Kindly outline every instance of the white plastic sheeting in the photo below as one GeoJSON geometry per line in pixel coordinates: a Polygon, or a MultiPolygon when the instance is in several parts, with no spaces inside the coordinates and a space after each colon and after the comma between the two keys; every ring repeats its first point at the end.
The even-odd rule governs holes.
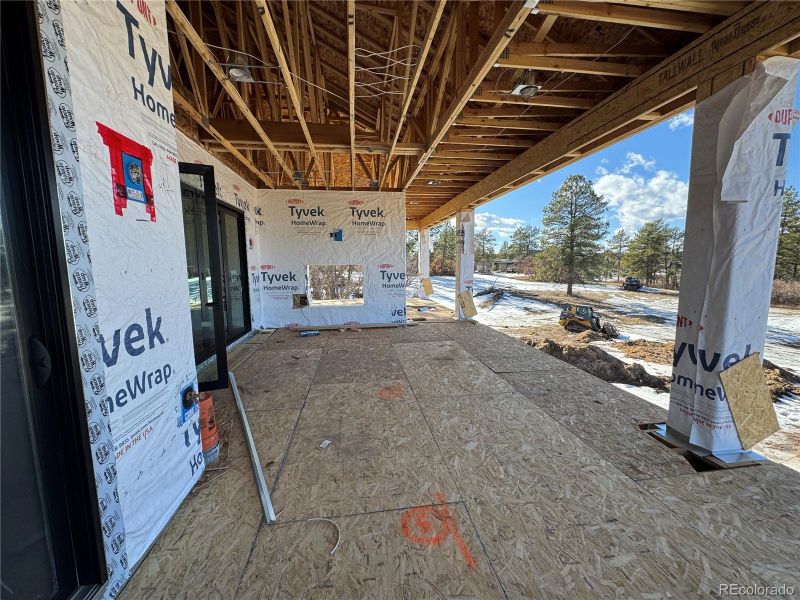
{"type": "MultiPolygon", "coordinates": [[[[456,216],[456,237],[457,241],[456,254],[456,287],[455,294],[465,291],[472,293],[474,272],[474,229],[475,221],[474,210],[459,211],[456,216]]],[[[456,314],[459,319],[464,319],[465,317],[460,305],[456,302],[456,314]]]]}
{"type": "MultiPolygon", "coordinates": [[[[430,254],[431,250],[430,229],[419,229],[418,254],[418,269],[420,281],[425,278],[430,278],[430,254]]],[[[425,292],[421,283],[419,284],[418,295],[421,299],[428,299],[428,295],[425,292]]]]}
{"type": "MultiPolygon", "coordinates": [[[[73,113],[64,102],[54,101],[50,112],[54,128],[58,118],[76,137],[65,152],[80,160],[80,191],[76,186],[73,170],[54,145],[56,167],[61,183],[82,196],[82,216],[68,214],[85,240],[86,268],[72,271],[71,290],[79,326],[91,312],[97,315],[97,329],[90,332],[100,348],[80,354],[84,372],[104,370],[100,397],[86,393],[87,404],[92,401],[109,419],[116,463],[116,484],[125,527],[106,547],[110,569],[119,570],[121,551],[127,550],[127,564],[134,565],[158,535],[203,470],[197,408],[182,409],[183,393],[196,387],[186,276],[186,261],[176,148],[166,16],[163,3],[47,2],[47,10],[60,14],[64,24],[54,29],[59,44],[65,45],[69,66],[68,80],[58,81],[44,68],[57,96],[71,92],[73,113]],[[96,297],[88,304],[86,295],[93,284],[96,297]]],[[[114,573],[108,593],[112,596],[121,584],[114,573]]]]}
{"type": "Polygon", "coordinates": [[[265,327],[333,325],[347,323],[384,323],[405,321],[406,278],[405,259],[405,205],[403,193],[299,190],[260,190],[258,194],[264,225],[259,231],[261,259],[257,273],[259,278],[263,323],[265,327]],[[364,304],[319,304],[301,308],[293,308],[293,294],[307,294],[306,269],[307,265],[362,265],[364,273],[364,304]]]}
{"type": "Polygon", "coordinates": [[[753,73],[734,82],[701,103],[695,109],[692,157],[681,288],[677,322],[668,425],[671,431],[686,437],[690,443],[716,453],[741,449],[718,373],[755,351],[763,354],[777,242],[798,66],[798,60],[773,57],[758,65],[753,73]]]}

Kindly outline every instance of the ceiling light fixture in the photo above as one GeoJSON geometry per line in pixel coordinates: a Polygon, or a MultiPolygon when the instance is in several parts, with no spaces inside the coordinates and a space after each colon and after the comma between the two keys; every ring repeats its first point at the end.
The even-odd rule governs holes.
{"type": "Polygon", "coordinates": [[[250,68],[247,64],[246,57],[236,52],[232,52],[228,54],[226,66],[226,73],[229,80],[242,83],[254,83],[255,81],[252,75],[250,68]]]}
{"type": "Polygon", "coordinates": [[[531,70],[526,73],[522,78],[514,87],[511,92],[511,94],[525,98],[533,98],[541,89],[541,85],[536,84],[535,79],[535,72],[531,70]]]}

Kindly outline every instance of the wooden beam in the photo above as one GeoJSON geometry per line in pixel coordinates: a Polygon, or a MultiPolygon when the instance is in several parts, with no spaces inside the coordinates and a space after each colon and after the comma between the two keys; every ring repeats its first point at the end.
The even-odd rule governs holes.
{"type": "Polygon", "coordinates": [[[522,108],[488,107],[482,107],[480,108],[465,108],[462,112],[462,117],[507,118],[540,117],[573,117],[578,115],[583,111],[580,109],[553,107],[538,107],[534,109],[529,108],[523,112],[522,108]]]}
{"type": "Polygon", "coordinates": [[[460,118],[456,123],[458,126],[484,127],[501,129],[524,130],[551,131],[557,131],[562,125],[561,123],[556,123],[522,119],[497,119],[478,117],[460,118]]]}
{"type": "Polygon", "coordinates": [[[530,106],[543,106],[569,108],[584,109],[588,109],[594,106],[599,101],[593,99],[566,97],[555,95],[544,94],[535,96],[531,98],[507,94],[500,94],[487,91],[482,91],[481,93],[472,97],[469,101],[476,102],[481,102],[507,104],[514,104],[530,106]]]}
{"type": "MultiPolygon", "coordinates": [[[[603,93],[608,94],[613,93],[620,88],[619,82],[612,80],[607,81],[590,76],[586,77],[574,74],[569,74],[562,78],[543,83],[539,94],[603,93]]],[[[501,82],[489,76],[481,85],[480,89],[502,94],[509,94],[516,80],[501,82]]]]}
{"type": "Polygon", "coordinates": [[[507,49],[507,53],[510,58],[525,56],[536,56],[595,57],[599,56],[618,57],[663,57],[668,55],[667,49],[663,45],[652,44],[624,43],[608,48],[608,44],[588,43],[519,42],[510,44],[507,49]]]}
{"type": "Polygon", "coordinates": [[[605,2],[585,2],[570,0],[554,0],[548,3],[540,3],[536,6],[541,14],[558,15],[573,18],[624,24],[625,25],[658,28],[699,33],[703,33],[709,30],[717,23],[718,19],[712,16],[697,14],[682,14],[676,11],[612,4],[605,2]]]}
{"type": "Polygon", "coordinates": [[[748,4],[748,0],[678,0],[610,0],[610,2],[617,4],[632,5],[670,10],[727,16],[731,15],[748,4]]]}
{"type": "Polygon", "coordinates": [[[451,132],[441,143],[448,146],[452,145],[456,146],[463,145],[486,147],[485,146],[515,148],[529,148],[535,143],[530,140],[514,138],[511,139],[494,137],[489,139],[483,139],[451,132]]]}
{"type": "Polygon", "coordinates": [[[271,177],[262,171],[251,161],[238,150],[234,147],[232,143],[228,140],[207,121],[191,103],[187,98],[180,93],[173,84],[173,99],[176,105],[186,112],[196,123],[210,133],[219,143],[248,169],[251,171],[270,188],[274,188],[275,184],[271,177]]]}
{"type": "Polygon", "coordinates": [[[556,57],[546,57],[513,55],[506,58],[501,56],[496,66],[508,68],[577,73],[593,75],[624,77],[637,77],[646,71],[646,66],[607,62],[599,60],[592,60],[556,57]]]}
{"type": "Polygon", "coordinates": [[[756,3],[749,5],[707,33],[701,36],[624,88],[543,140],[421,220],[422,226],[428,227],[445,219],[464,207],[476,205],[542,173],[567,164],[579,156],[584,156],[642,129],[655,121],[641,121],[638,116],[658,110],[664,119],[691,104],[698,86],[731,69],[796,36],[800,28],[800,3],[756,3]]]}
{"type": "Polygon", "coordinates": [[[539,27],[534,35],[533,40],[535,42],[542,42],[546,40],[549,33],[559,15],[545,15],[541,25],[539,27]]]}
{"type": "Polygon", "coordinates": [[[310,154],[314,161],[316,171],[324,183],[325,187],[329,187],[327,177],[322,164],[318,158],[316,150],[304,116],[304,110],[294,82],[294,77],[287,62],[278,33],[273,20],[266,0],[254,0],[271,44],[286,85],[285,87],[306,140],[310,154]]]}
{"type": "Polygon", "coordinates": [[[228,79],[214,56],[174,0],[167,0],[166,7],[176,26],[192,45],[214,75],[259,136],[282,169],[291,177],[292,171],[286,163],[241,96],[236,88],[228,79]]]}
{"type": "Polygon", "coordinates": [[[505,14],[498,24],[492,36],[486,45],[461,86],[456,93],[448,109],[442,117],[431,137],[429,148],[422,156],[401,187],[405,188],[416,176],[430,157],[434,153],[439,142],[443,139],[450,127],[474,93],[500,55],[511,40],[519,27],[530,13],[532,6],[530,2],[518,0],[509,5],[505,14]]]}
{"type": "MultiPolygon", "coordinates": [[[[430,21],[422,50],[411,82],[405,95],[387,160],[387,164],[392,158],[400,137],[401,132],[409,112],[409,108],[411,104],[417,84],[421,75],[440,20],[445,7],[446,0],[436,0],[432,17],[430,21]]],[[[384,184],[389,170],[385,170],[381,179],[380,186],[381,188],[384,184]]]]}
{"type": "Polygon", "coordinates": [[[347,30],[348,34],[347,57],[349,120],[350,152],[350,165],[352,189],[355,190],[355,165],[356,161],[355,138],[355,71],[356,67],[355,62],[355,23],[356,13],[355,0],[347,0],[347,30]]]}

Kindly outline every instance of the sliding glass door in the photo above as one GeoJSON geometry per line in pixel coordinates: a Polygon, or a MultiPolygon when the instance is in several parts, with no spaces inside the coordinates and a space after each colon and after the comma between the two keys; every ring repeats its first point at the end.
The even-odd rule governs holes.
{"type": "Polygon", "coordinates": [[[198,365],[211,358],[216,358],[215,368],[201,370],[198,374],[200,390],[209,390],[227,387],[227,367],[224,296],[220,255],[220,239],[217,214],[213,168],[209,166],[184,163],[179,163],[180,179],[187,260],[187,278],[195,358],[198,365]]]}
{"type": "Polygon", "coordinates": [[[221,244],[222,266],[224,285],[226,332],[226,342],[231,343],[249,331],[251,327],[245,247],[244,214],[218,204],[218,215],[221,244]]]}

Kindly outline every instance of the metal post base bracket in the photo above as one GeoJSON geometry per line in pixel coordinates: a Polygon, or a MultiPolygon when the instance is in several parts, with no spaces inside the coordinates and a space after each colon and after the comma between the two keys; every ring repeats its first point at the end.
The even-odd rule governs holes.
{"type": "Polygon", "coordinates": [[[229,380],[235,399],[238,411],[240,415],[248,449],[254,472],[265,519],[269,523],[275,522],[276,518],[263,472],[246,414],[237,386],[235,376],[233,372],[229,372],[229,380]]]}
{"type": "Polygon", "coordinates": [[[683,448],[692,454],[718,468],[728,468],[740,466],[746,466],[763,463],[766,459],[762,455],[750,450],[734,450],[714,453],[689,443],[678,436],[671,434],[664,423],[659,423],[647,432],[672,447],[683,448]]]}

